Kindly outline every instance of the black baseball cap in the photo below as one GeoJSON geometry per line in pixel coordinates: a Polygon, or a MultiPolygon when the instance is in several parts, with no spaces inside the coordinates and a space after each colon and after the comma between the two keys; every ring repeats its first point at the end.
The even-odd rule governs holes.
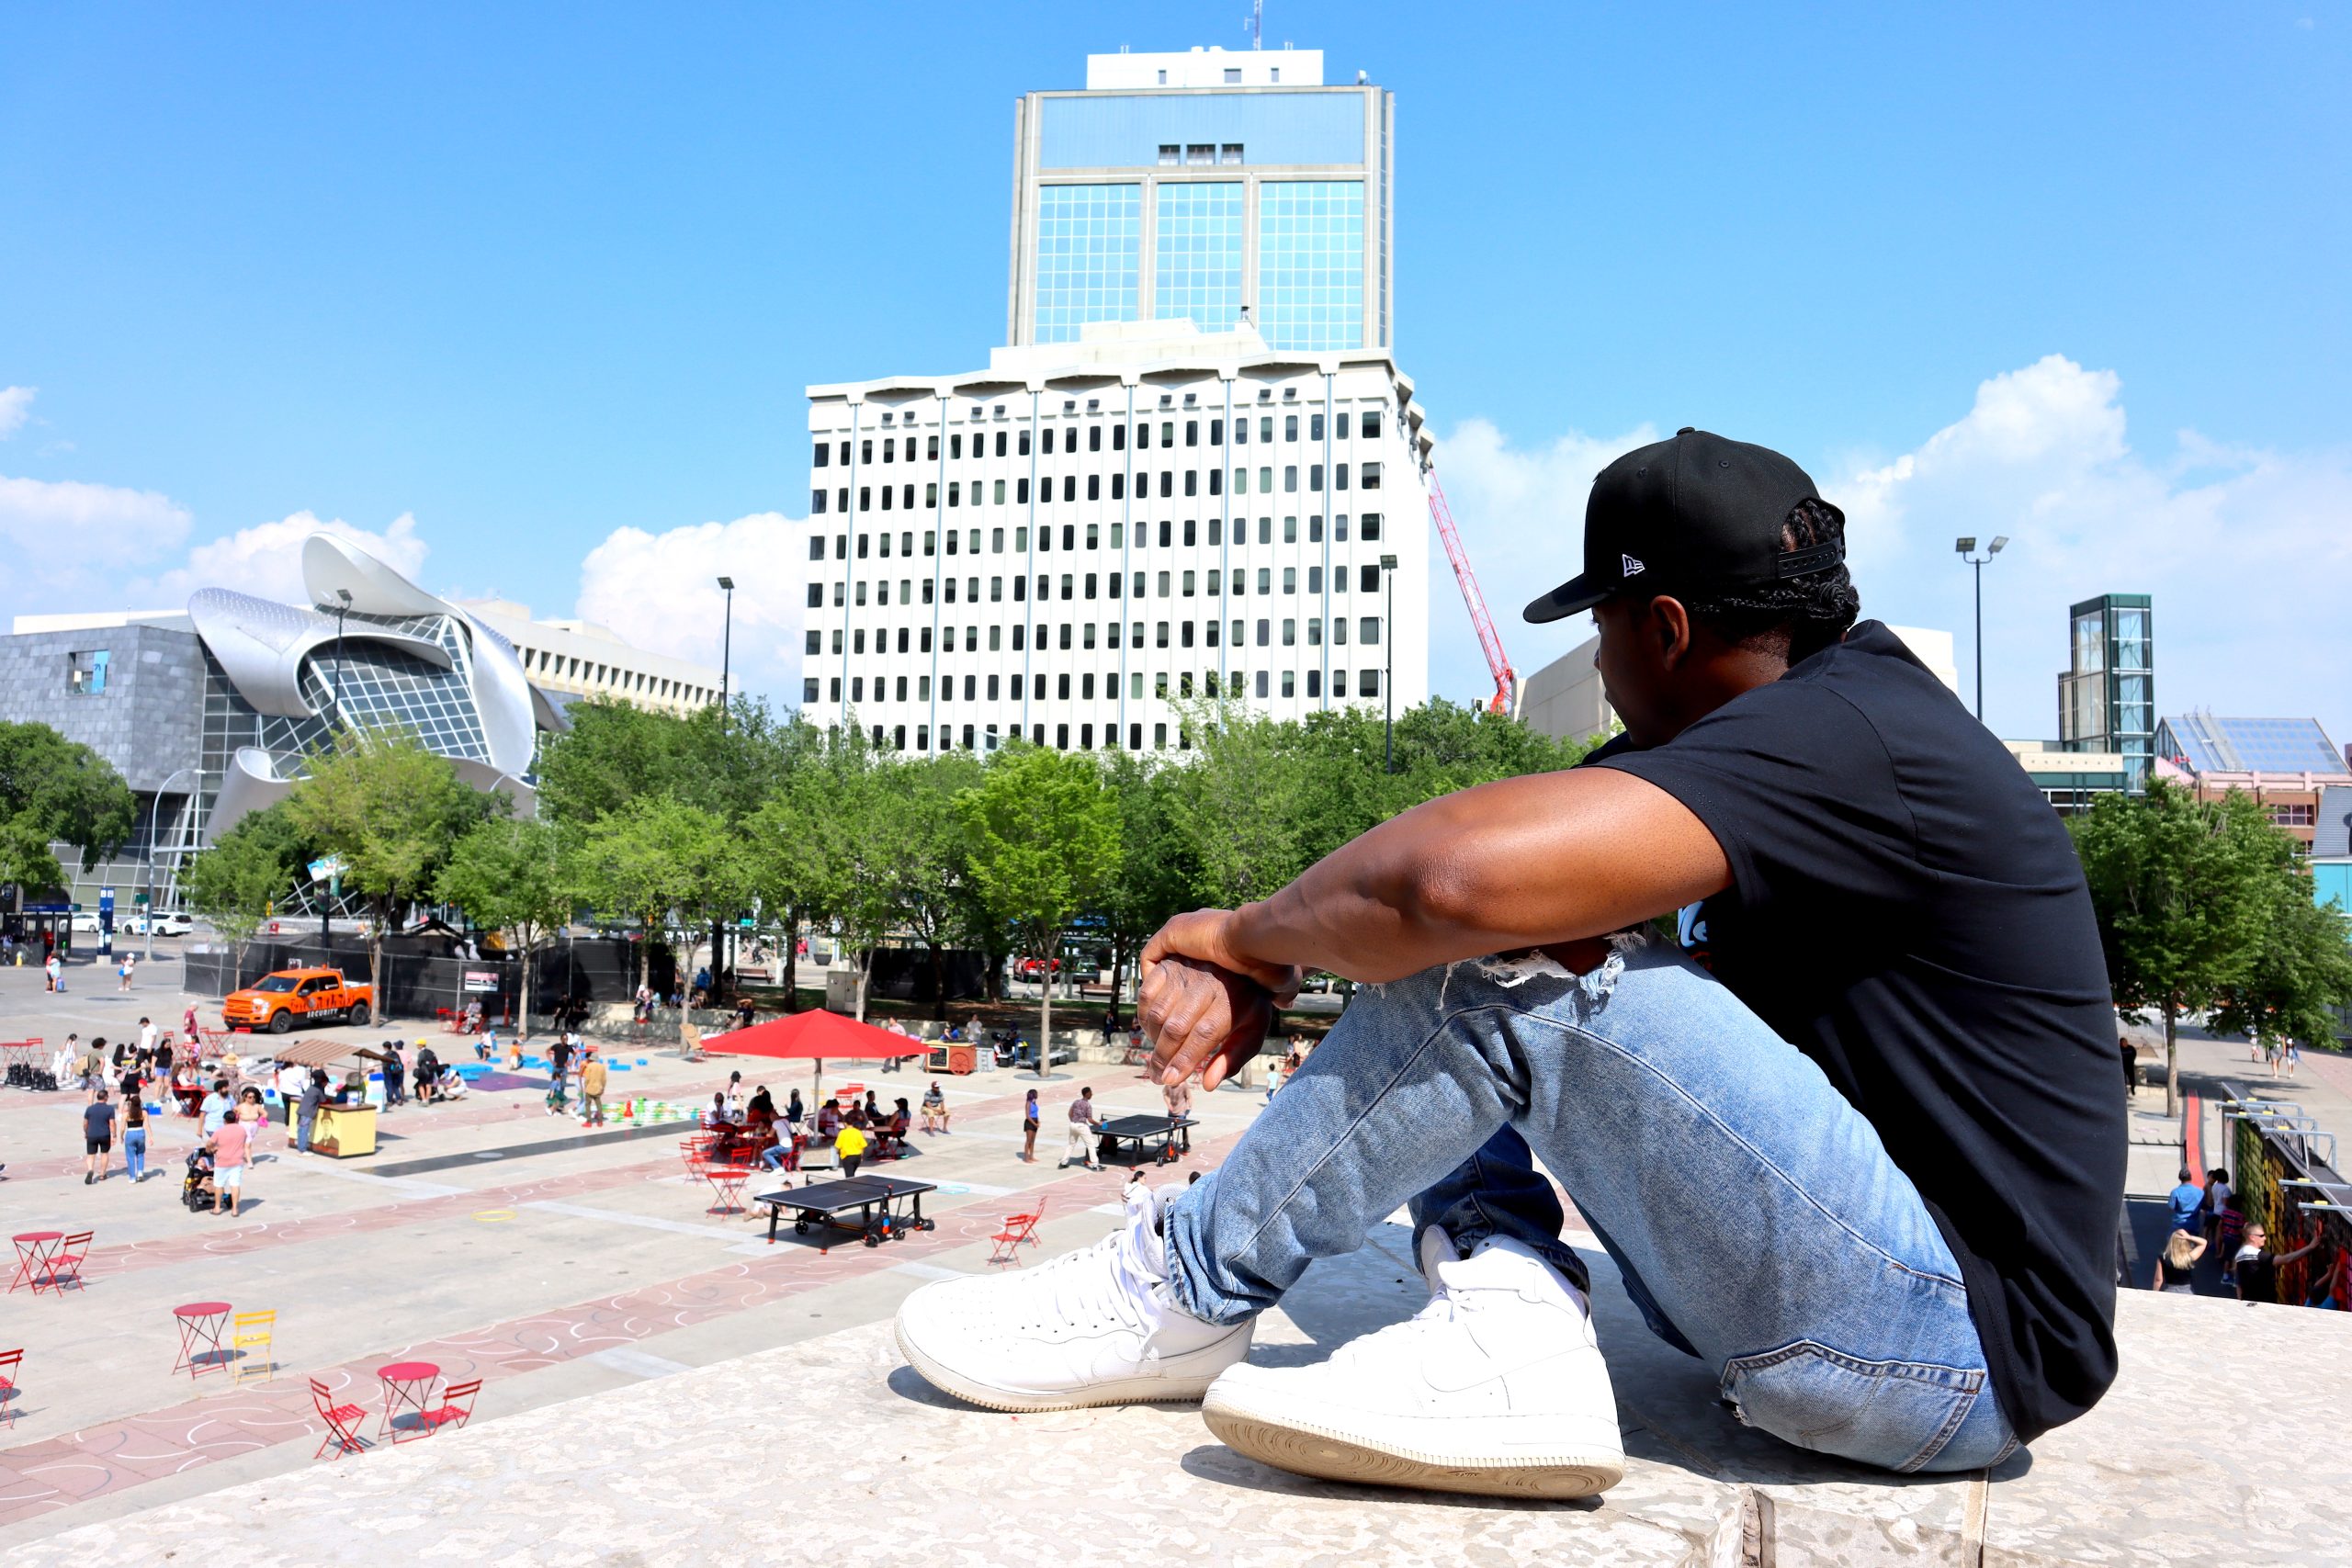
{"type": "Polygon", "coordinates": [[[1784,522],[1799,502],[1821,499],[1812,479],[1792,460],[1770,449],[1684,426],[1674,437],[1629,452],[1596,476],[1586,510],[1583,572],[1527,605],[1522,615],[1529,623],[1549,622],[1582,612],[1635,583],[1658,593],[1759,586],[1834,568],[1845,558],[1842,540],[1793,550],[1782,548],[1784,522]]]}

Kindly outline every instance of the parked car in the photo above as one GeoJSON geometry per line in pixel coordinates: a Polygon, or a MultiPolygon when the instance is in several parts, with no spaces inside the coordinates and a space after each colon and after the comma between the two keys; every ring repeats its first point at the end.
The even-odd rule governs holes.
{"type": "Polygon", "coordinates": [[[270,973],[253,986],[232,992],[222,1003],[223,1021],[228,1029],[286,1033],[299,1023],[340,1021],[364,1027],[372,1018],[372,988],[367,984],[348,980],[339,969],[300,968],[270,973]]]}
{"type": "MultiPolygon", "coordinates": [[[[154,934],[167,936],[185,936],[192,933],[193,919],[184,911],[163,911],[153,917],[154,934]]],[[[126,928],[134,934],[146,934],[149,919],[146,915],[133,914],[126,928]]]]}

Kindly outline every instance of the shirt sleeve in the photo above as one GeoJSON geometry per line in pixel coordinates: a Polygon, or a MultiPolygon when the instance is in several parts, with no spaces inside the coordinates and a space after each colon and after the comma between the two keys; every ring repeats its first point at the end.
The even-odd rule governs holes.
{"type": "Polygon", "coordinates": [[[1804,682],[1781,682],[1749,692],[1696,722],[1663,746],[1612,754],[1598,763],[1645,779],[1675,797],[1704,823],[1727,858],[1743,904],[1758,913],[1803,890],[1833,887],[1856,906],[1901,903],[1913,895],[1919,872],[1916,831],[1885,748],[1865,717],[1845,698],[1804,682]]]}

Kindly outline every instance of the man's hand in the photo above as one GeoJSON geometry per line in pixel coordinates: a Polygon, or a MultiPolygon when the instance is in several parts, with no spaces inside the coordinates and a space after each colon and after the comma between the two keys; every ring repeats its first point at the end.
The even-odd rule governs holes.
{"type": "Polygon", "coordinates": [[[1255,981],[1202,959],[1169,955],[1155,962],[1139,990],[1137,1015],[1140,1029],[1153,1043],[1152,1068],[1158,1082],[1171,1086],[1199,1075],[1204,1091],[1214,1091],[1233,1071],[1257,1053],[1274,1020],[1274,1000],[1270,991],[1255,981]]]}
{"type": "Polygon", "coordinates": [[[1157,964],[1170,957],[1191,957],[1254,981],[1285,1006],[1296,997],[1302,972],[1295,966],[1265,963],[1244,953],[1232,939],[1237,911],[1207,908],[1176,916],[1164,924],[1148,942],[1140,957],[1139,973],[1148,983],[1157,964]]]}

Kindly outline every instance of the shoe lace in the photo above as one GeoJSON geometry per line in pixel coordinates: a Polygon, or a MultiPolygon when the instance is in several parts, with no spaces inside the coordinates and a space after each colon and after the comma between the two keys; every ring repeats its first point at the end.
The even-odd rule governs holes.
{"type": "Polygon", "coordinates": [[[1031,1276],[1040,1287],[1039,1297],[1050,1320],[1066,1324],[1095,1325],[1113,1322],[1142,1332],[1148,1327],[1142,1307],[1159,1280],[1140,1257],[1133,1222],[1098,1241],[1093,1247],[1066,1254],[1044,1265],[1031,1276]]]}

